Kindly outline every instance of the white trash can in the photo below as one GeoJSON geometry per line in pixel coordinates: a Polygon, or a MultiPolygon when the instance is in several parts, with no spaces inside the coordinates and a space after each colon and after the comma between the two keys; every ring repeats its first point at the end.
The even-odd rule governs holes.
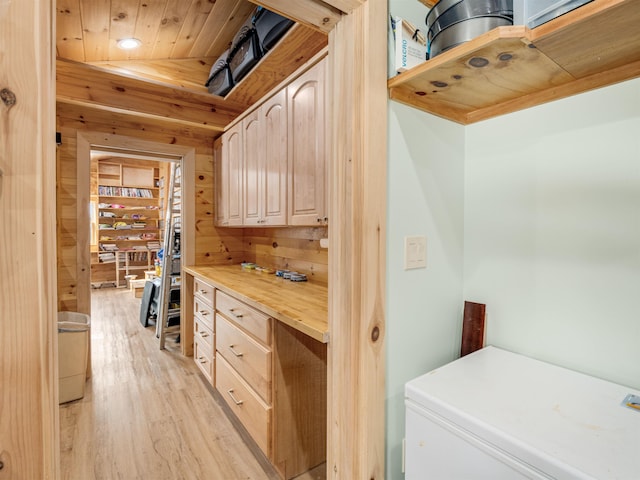
{"type": "Polygon", "coordinates": [[[58,349],[59,383],[59,400],[60,404],[84,397],[90,336],[90,317],[86,313],[66,312],[58,312],[58,349]]]}

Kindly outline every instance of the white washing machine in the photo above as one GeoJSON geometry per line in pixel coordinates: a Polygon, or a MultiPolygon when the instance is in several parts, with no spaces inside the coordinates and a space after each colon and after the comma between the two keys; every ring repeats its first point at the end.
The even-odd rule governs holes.
{"type": "Polygon", "coordinates": [[[564,479],[640,480],[640,391],[575,372],[493,347],[487,347],[408,382],[405,389],[406,419],[406,480],[469,480],[564,479]]]}

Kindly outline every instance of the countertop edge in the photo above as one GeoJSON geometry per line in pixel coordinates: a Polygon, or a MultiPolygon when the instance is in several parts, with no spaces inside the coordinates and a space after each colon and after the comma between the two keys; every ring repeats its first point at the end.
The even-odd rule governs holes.
{"type": "Polygon", "coordinates": [[[256,300],[210,277],[201,270],[204,268],[217,268],[213,265],[211,266],[187,266],[183,267],[183,272],[198,278],[211,284],[216,288],[227,294],[231,295],[253,307],[267,314],[273,318],[318,341],[325,344],[329,343],[329,334],[328,330],[324,331],[310,326],[302,321],[284,315],[269,305],[256,300]]]}

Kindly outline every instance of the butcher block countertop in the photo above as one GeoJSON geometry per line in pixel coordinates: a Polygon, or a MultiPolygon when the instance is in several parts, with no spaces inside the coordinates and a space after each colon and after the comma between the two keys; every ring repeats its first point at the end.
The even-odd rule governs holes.
{"type": "Polygon", "coordinates": [[[322,343],[328,343],[329,339],[328,324],[328,294],[326,286],[312,281],[304,282],[293,282],[271,274],[244,269],[239,264],[230,266],[192,266],[182,268],[187,273],[200,278],[223,292],[233,296],[240,300],[322,343]]]}

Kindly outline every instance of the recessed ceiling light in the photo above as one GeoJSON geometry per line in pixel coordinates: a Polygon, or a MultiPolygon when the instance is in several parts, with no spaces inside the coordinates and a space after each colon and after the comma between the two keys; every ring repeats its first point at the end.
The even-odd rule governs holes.
{"type": "Polygon", "coordinates": [[[125,50],[129,50],[134,49],[139,47],[142,43],[139,39],[133,38],[124,38],[126,39],[122,39],[117,42],[118,47],[125,50]]]}

